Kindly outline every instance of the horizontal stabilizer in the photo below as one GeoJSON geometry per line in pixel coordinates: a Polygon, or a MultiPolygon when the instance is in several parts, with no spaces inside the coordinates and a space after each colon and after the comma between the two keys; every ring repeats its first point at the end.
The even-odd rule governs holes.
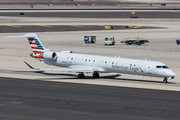
{"type": "MultiPolygon", "coordinates": [[[[35,68],[28,64],[28,63],[24,61],[25,64],[31,69],[35,69],[35,68]]],[[[37,68],[37,70],[38,70],[38,69],[37,68]]]]}
{"type": "Polygon", "coordinates": [[[39,37],[34,33],[29,33],[22,35],[11,36],[7,36],[5,37],[12,38],[17,37],[21,37],[34,38],[39,37]]]}

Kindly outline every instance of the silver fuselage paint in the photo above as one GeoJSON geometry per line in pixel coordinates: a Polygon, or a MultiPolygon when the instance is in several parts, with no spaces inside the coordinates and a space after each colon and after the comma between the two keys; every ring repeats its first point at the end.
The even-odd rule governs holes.
{"type": "Polygon", "coordinates": [[[158,65],[165,66],[165,64],[157,61],[142,60],[123,58],[112,57],[95,55],[82,54],[70,53],[56,52],[56,53],[58,57],[56,60],[48,60],[52,65],[61,67],[80,66],[84,66],[91,67],[95,69],[97,68],[102,70],[100,71],[96,70],[99,72],[113,72],[129,74],[140,75],[144,76],[161,77],[163,78],[168,77],[174,77],[175,75],[175,73],[170,69],[160,69],[155,67],[158,65]]]}

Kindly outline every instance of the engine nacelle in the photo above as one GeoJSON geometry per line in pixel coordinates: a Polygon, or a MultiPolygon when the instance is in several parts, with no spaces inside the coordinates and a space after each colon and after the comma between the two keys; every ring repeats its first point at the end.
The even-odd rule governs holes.
{"type": "Polygon", "coordinates": [[[56,53],[54,52],[45,52],[45,53],[38,55],[41,57],[45,59],[50,59],[54,60],[58,58],[56,53]]]}

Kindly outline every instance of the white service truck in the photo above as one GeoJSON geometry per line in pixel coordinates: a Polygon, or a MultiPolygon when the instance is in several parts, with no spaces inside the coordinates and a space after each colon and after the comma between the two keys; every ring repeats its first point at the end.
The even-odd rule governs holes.
{"type": "Polygon", "coordinates": [[[107,45],[115,45],[115,40],[113,36],[111,37],[112,36],[108,36],[104,38],[104,44],[107,45]]]}

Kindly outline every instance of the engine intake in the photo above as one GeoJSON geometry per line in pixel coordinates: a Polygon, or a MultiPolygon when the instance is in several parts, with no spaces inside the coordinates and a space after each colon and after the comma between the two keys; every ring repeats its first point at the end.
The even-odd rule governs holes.
{"type": "Polygon", "coordinates": [[[53,59],[53,60],[57,59],[57,54],[54,52],[45,52],[45,53],[38,55],[41,57],[45,59],[53,59]]]}

